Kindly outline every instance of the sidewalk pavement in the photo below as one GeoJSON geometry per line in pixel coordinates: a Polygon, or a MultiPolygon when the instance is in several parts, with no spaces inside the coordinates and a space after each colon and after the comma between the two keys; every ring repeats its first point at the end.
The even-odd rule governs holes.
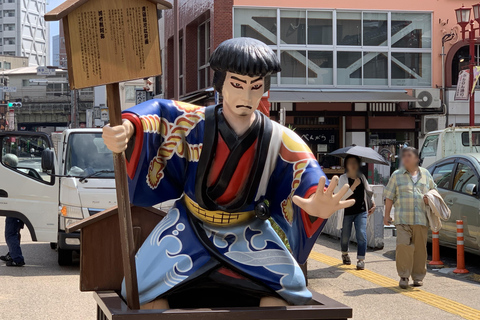
{"type": "Polygon", "coordinates": [[[445,319],[465,319],[480,320],[480,284],[471,281],[465,276],[448,277],[438,272],[429,271],[424,281],[424,286],[420,288],[410,288],[404,291],[398,287],[398,276],[396,272],[394,257],[394,252],[391,247],[387,247],[383,250],[368,252],[366,258],[366,270],[360,271],[355,270],[356,256],[356,245],[351,244],[350,249],[352,262],[352,266],[342,266],[341,261],[341,255],[338,240],[322,235],[317,242],[308,262],[309,287],[329,297],[352,307],[355,320],[396,319],[406,319],[410,320],[430,318],[438,320],[445,319]]]}

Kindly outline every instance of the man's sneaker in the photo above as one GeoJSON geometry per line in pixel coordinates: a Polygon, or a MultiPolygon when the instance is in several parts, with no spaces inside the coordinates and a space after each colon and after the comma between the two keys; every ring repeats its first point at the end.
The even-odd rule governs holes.
{"type": "Polygon", "coordinates": [[[409,284],[409,278],[404,278],[402,277],[399,282],[399,284],[400,288],[405,289],[407,289],[409,284]]]}
{"type": "Polygon", "coordinates": [[[418,287],[423,286],[423,281],[421,280],[414,280],[413,285],[414,287],[418,287]]]}
{"type": "Polygon", "coordinates": [[[357,270],[364,270],[365,268],[365,261],[363,260],[358,260],[357,263],[357,270]]]}
{"type": "Polygon", "coordinates": [[[25,265],[25,262],[23,261],[18,263],[12,260],[8,261],[7,260],[6,266],[15,267],[21,267],[25,265]]]}
{"type": "Polygon", "coordinates": [[[12,259],[9,253],[5,254],[7,255],[1,256],[0,255],[0,260],[5,261],[5,262],[12,261],[12,259]]]}
{"type": "Polygon", "coordinates": [[[344,265],[351,265],[351,261],[349,256],[348,253],[346,254],[342,254],[342,260],[344,265]]]}

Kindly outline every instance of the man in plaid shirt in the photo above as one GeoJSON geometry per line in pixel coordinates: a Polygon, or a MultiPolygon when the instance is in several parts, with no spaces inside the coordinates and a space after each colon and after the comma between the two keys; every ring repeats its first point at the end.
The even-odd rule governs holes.
{"type": "Polygon", "coordinates": [[[426,271],[427,252],[426,247],[428,232],[428,223],[425,206],[428,204],[425,194],[432,189],[436,189],[436,186],[430,173],[425,169],[418,166],[419,158],[417,149],[410,147],[405,147],[402,151],[401,155],[402,167],[393,173],[385,190],[384,195],[386,199],[385,210],[384,224],[389,226],[392,222],[390,216],[392,205],[395,205],[395,216],[394,221],[397,231],[396,254],[396,265],[398,274],[400,278],[399,286],[405,290],[408,286],[410,277],[412,277],[414,286],[422,286],[426,271]]]}

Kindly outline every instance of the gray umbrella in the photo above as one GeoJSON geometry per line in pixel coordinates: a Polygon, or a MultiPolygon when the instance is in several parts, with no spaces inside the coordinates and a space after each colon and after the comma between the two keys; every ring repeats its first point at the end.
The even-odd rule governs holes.
{"type": "Polygon", "coordinates": [[[367,147],[357,146],[353,145],[351,146],[335,150],[328,155],[330,155],[339,157],[344,158],[349,155],[357,156],[361,158],[362,162],[380,164],[385,165],[389,164],[379,153],[371,148],[367,147]]]}

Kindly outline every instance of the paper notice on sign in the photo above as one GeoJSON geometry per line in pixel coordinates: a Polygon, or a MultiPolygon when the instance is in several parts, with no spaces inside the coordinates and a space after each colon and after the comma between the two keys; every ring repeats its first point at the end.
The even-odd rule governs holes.
{"type": "Polygon", "coordinates": [[[71,87],[76,89],[154,76],[161,74],[161,67],[156,5],[148,1],[139,1],[123,0],[103,1],[89,1],[68,15],[69,53],[69,60],[71,87]]]}
{"type": "Polygon", "coordinates": [[[470,92],[469,87],[469,74],[470,76],[469,70],[461,70],[459,73],[456,91],[455,93],[454,100],[468,100],[470,92]]]}

